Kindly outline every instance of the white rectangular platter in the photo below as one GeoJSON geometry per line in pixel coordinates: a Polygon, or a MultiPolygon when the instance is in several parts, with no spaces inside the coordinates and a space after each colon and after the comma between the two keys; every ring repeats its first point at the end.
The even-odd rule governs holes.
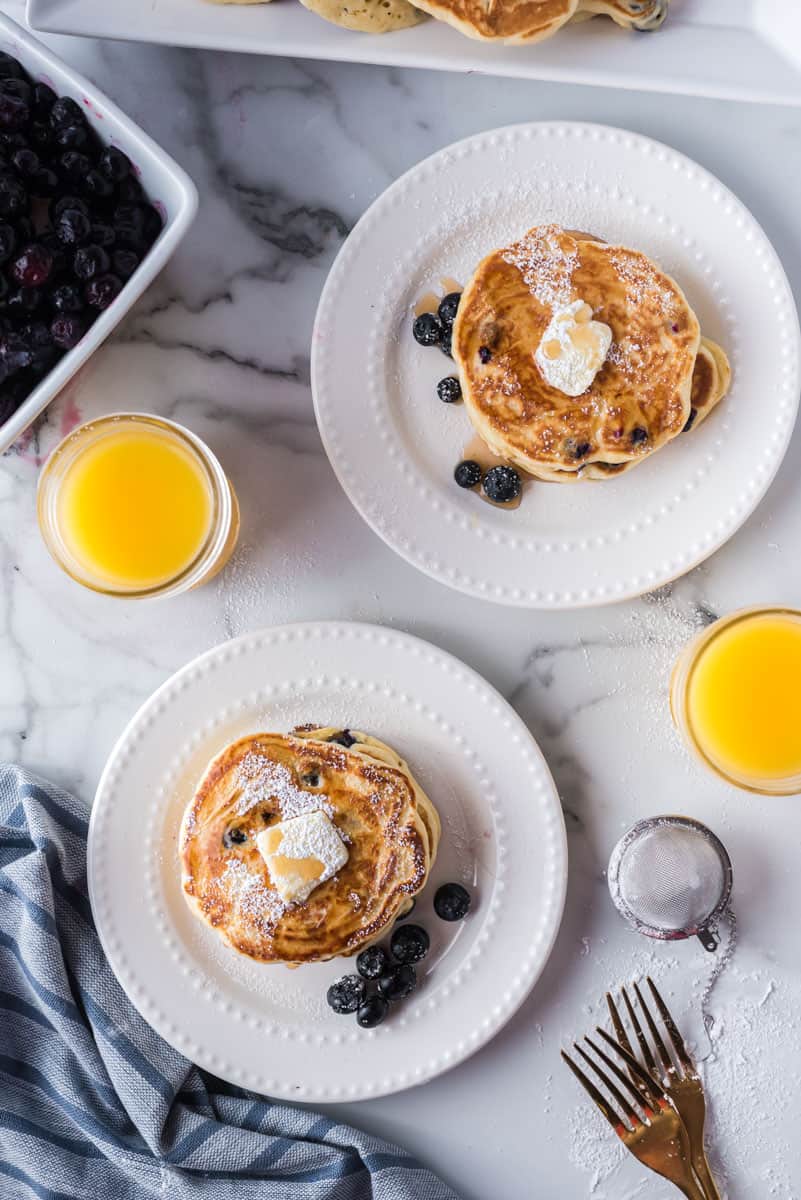
{"type": "Polygon", "coordinates": [[[548,41],[530,46],[494,46],[468,39],[439,21],[379,36],[351,32],[326,23],[293,0],[279,0],[263,5],[212,4],[204,0],[28,0],[28,20],[35,30],[276,55],[438,69],[593,84],[745,100],[801,105],[801,2],[797,0],[673,0],[667,22],[657,33],[637,34],[621,30],[605,17],[570,26],[548,41]]]}

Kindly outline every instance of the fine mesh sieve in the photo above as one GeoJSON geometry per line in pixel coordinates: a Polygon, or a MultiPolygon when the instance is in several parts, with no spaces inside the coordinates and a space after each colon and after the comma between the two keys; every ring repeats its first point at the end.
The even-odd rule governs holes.
{"type": "Polygon", "coordinates": [[[732,886],[732,868],[728,854],[719,839],[703,824],[687,817],[659,816],[640,821],[624,835],[613,852],[608,869],[608,883],[613,902],[625,919],[639,932],[665,941],[698,936],[705,948],[711,951],[718,947],[717,924],[727,908],[732,886]]]}

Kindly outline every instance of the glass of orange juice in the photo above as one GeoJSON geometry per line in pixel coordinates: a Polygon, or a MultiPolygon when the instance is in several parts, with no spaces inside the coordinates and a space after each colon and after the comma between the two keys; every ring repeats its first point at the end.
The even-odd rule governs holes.
{"type": "Polygon", "coordinates": [[[100,593],[136,598],[171,595],[188,590],[211,578],[225,563],[234,549],[239,529],[239,512],[236,496],[218,460],[198,437],[178,424],[150,414],[122,413],[98,418],[77,428],[57,446],[43,469],[38,488],[38,520],[44,540],[55,561],[76,581],[100,593]]]}
{"type": "Polygon", "coordinates": [[[741,610],[711,624],[688,644],[675,666],[671,686],[671,708],[676,725],[702,761],[724,779],[738,787],[766,795],[790,795],[801,792],[801,611],[783,607],[755,607],[741,610]]]}

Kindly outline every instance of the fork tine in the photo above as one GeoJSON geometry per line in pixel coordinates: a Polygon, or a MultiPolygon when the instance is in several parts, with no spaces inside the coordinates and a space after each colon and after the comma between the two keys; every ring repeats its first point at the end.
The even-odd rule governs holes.
{"type": "MultiPolygon", "coordinates": [[[[608,1009],[616,1037],[621,1046],[634,1056],[634,1050],[616,1004],[610,992],[606,992],[606,1000],[608,1009]]],[[[636,1076],[630,1071],[631,1080],[636,1083],[636,1076]]]]}
{"type": "Polygon", "coordinates": [[[614,1038],[601,1028],[597,1027],[596,1032],[623,1060],[631,1071],[649,1091],[657,1103],[661,1103],[667,1100],[666,1093],[660,1083],[638,1062],[636,1058],[623,1048],[614,1038]]]}
{"type": "Polygon", "coordinates": [[[607,1067],[635,1099],[635,1103],[643,1109],[648,1118],[653,1113],[652,1102],[647,1095],[636,1083],[636,1076],[626,1075],[616,1063],[587,1035],[584,1040],[607,1067]]]}
{"type": "Polygon", "coordinates": [[[643,1122],[641,1117],[619,1089],[613,1082],[585,1051],[578,1044],[574,1042],[574,1050],[598,1077],[616,1102],[629,1122],[634,1128],[638,1128],[643,1122]]]}
{"type": "Polygon", "coordinates": [[[671,1059],[657,1026],[640,990],[639,985],[635,982],[633,986],[639,1004],[644,1015],[664,1071],[669,1075],[676,1075],[676,1069],[671,1059]]]}
{"type": "Polygon", "coordinates": [[[627,1127],[619,1115],[595,1085],[568,1055],[563,1049],[560,1054],[562,1058],[606,1118],[615,1130],[619,1137],[628,1132],[627,1127]]]}
{"type": "Polygon", "coordinates": [[[650,1047],[625,987],[621,991],[629,1017],[634,1029],[647,1070],[654,1076],[658,1075],[658,1069],[650,1047]]]}
{"type": "Polygon", "coordinates": [[[663,1022],[666,1028],[677,1056],[682,1065],[688,1073],[694,1073],[695,1069],[692,1060],[689,1055],[682,1037],[664,1001],[651,978],[647,976],[647,982],[653,998],[663,1022]]]}

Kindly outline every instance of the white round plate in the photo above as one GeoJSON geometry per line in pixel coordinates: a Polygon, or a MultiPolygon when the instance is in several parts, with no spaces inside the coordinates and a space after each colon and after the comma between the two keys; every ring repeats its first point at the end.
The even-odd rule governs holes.
{"type": "Polygon", "coordinates": [[[799,393],[799,325],[787,278],[765,233],[737,198],[706,170],[664,145],[621,130],[581,123],[536,123],[478,135],[431,156],[389,187],[360,220],[335,261],[320,302],[313,340],[312,381],[319,428],[332,465],[354,506],[389,546],[428,575],[462,591],[508,604],[551,609],[601,604],[643,593],[679,576],[721,546],[749,516],[769,486],[786,449],[795,419],[799,393]],[[554,222],[646,251],[677,279],[698,314],[704,333],[723,344],[733,364],[733,390],[706,422],[622,477],[598,483],[529,486],[518,510],[500,511],[454,485],[452,474],[470,436],[464,406],[440,403],[435,382],[454,368],[438,351],[421,349],[411,338],[412,307],[446,277],[466,281],[483,255],[545,221],[554,222]]]}
{"type": "Polygon", "coordinates": [[[99,784],[89,835],[88,876],[93,913],[104,949],[121,984],[140,1012],[166,1040],[202,1067],[239,1085],[285,1099],[315,1102],[358,1099],[389,1093],[429,1079],[464,1059],[491,1038],[522,1003],[548,958],[562,914],[567,874],[565,831],[557,792],[541,753],[516,713],[482,678],[448,654],[408,635],[361,624],[318,623],[282,627],[227,642],[192,662],[167,681],[137,713],[112,753],[99,784]],[[329,983],[354,967],[349,959],[294,969],[253,963],[225,947],[188,909],[180,888],[176,841],[182,814],[208,761],[230,741],[253,731],[284,731],[308,721],[369,730],[398,749],[438,808],[444,825],[441,850],[428,887],[418,901],[415,916],[431,932],[432,950],[421,971],[421,988],[378,1028],[369,1032],[329,1010],[324,998],[329,983]],[[474,909],[465,921],[451,926],[437,919],[430,902],[437,885],[460,879],[474,892],[474,909]]]}

